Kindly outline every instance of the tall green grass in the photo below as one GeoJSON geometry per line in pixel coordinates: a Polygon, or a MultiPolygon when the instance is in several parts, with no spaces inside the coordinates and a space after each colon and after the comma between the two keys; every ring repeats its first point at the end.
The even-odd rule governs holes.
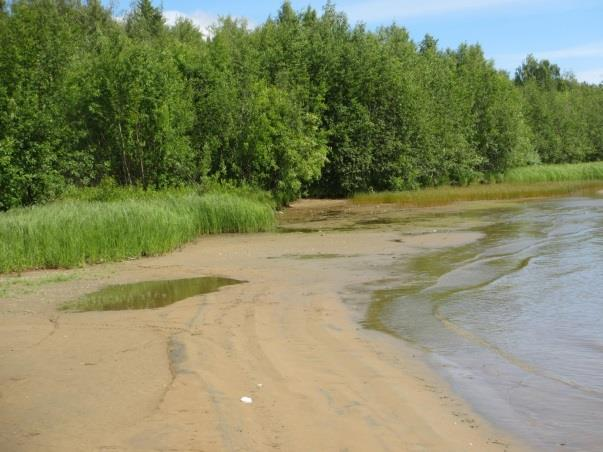
{"type": "Polygon", "coordinates": [[[370,204],[391,203],[406,207],[422,207],[439,206],[462,201],[493,200],[506,200],[528,198],[558,196],[565,196],[575,194],[589,193],[603,187],[603,181],[574,181],[552,182],[482,184],[463,187],[456,187],[446,186],[435,188],[429,188],[416,191],[390,192],[383,192],[354,195],[353,202],[357,204],[370,204]]]}
{"type": "Polygon", "coordinates": [[[121,186],[113,179],[109,177],[101,180],[99,185],[91,187],[69,187],[62,193],[61,200],[76,201],[102,202],[109,201],[142,200],[164,199],[168,196],[174,197],[195,194],[220,194],[235,195],[242,198],[258,201],[269,205],[276,206],[275,201],[270,193],[245,184],[239,185],[223,181],[218,181],[210,177],[205,178],[202,185],[192,185],[179,187],[163,188],[158,190],[151,187],[146,189],[141,186],[121,186]]]}
{"type": "Polygon", "coordinates": [[[505,182],[514,183],[548,182],[569,181],[580,181],[603,180],[603,162],[592,162],[588,163],[546,165],[538,165],[516,168],[508,171],[503,178],[505,182]]]}
{"type": "Polygon", "coordinates": [[[259,232],[273,229],[275,225],[274,209],[267,203],[227,193],[208,194],[184,193],[159,194],[140,199],[122,199],[108,202],[92,201],[63,201],[47,205],[13,210],[0,214],[0,272],[20,271],[26,269],[75,267],[88,263],[96,263],[165,253],[203,234],[238,232],[259,232]]]}

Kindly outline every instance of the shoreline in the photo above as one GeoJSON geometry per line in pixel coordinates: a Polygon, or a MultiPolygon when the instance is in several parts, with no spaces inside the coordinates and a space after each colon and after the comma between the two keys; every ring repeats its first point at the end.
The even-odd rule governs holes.
{"type": "Polygon", "coordinates": [[[405,235],[386,229],[306,233],[232,235],[205,237],[169,255],[60,273],[80,272],[78,279],[36,288],[32,293],[11,293],[0,305],[0,354],[4,363],[0,372],[0,393],[3,407],[0,413],[0,441],[13,451],[48,450],[301,450],[522,450],[522,446],[478,417],[427,364],[419,351],[385,334],[364,329],[356,322],[369,301],[370,285],[387,278],[392,261],[432,248],[464,244],[479,237],[474,233],[451,231],[405,235]],[[156,310],[79,313],[58,313],[56,305],[105,285],[146,280],[183,278],[191,276],[226,276],[249,282],[156,310]],[[253,397],[253,405],[241,404],[241,396],[253,397]]]}

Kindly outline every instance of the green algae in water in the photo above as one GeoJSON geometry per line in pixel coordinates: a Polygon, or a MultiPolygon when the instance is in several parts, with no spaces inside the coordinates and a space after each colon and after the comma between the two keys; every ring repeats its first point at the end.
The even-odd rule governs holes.
{"type": "Polygon", "coordinates": [[[224,286],[239,284],[243,282],[233,279],[218,277],[200,277],[187,279],[169,280],[161,280],[109,286],[96,292],[84,296],[76,301],[70,302],[62,306],[61,310],[78,311],[110,311],[159,308],[193,296],[214,292],[224,286]]]}

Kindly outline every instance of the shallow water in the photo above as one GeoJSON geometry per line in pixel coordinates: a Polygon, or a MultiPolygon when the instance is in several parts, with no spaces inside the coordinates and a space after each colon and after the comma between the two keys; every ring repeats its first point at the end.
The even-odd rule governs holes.
{"type": "Polygon", "coordinates": [[[136,309],[148,309],[162,307],[193,296],[217,291],[220,287],[242,283],[237,280],[218,277],[201,277],[184,279],[151,281],[128,284],[109,286],[98,291],[87,295],[75,301],[64,306],[64,309],[83,311],[110,311],[136,309]]]}
{"type": "Polygon", "coordinates": [[[541,450],[603,450],[603,198],[575,198],[528,204],[507,210],[480,214],[491,225],[478,229],[485,233],[485,239],[463,247],[429,253],[414,260],[402,271],[409,276],[407,285],[394,290],[377,292],[367,320],[369,325],[389,332],[427,349],[434,365],[477,410],[496,424],[517,434],[541,450]]]}

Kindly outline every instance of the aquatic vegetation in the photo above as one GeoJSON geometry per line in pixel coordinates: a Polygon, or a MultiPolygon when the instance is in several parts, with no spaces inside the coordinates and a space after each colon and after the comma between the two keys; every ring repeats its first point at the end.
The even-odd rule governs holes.
{"type": "Polygon", "coordinates": [[[424,207],[444,205],[461,201],[492,200],[504,200],[528,198],[563,196],[592,192],[597,189],[603,188],[603,180],[599,181],[574,181],[552,182],[480,184],[463,187],[456,187],[448,186],[411,191],[367,193],[355,195],[351,200],[356,204],[368,204],[391,203],[406,207],[424,207]]]}
{"type": "Polygon", "coordinates": [[[76,267],[86,264],[120,260],[166,253],[203,234],[255,232],[271,230],[275,227],[275,218],[272,206],[262,202],[227,193],[198,195],[194,193],[168,194],[147,199],[129,199],[105,202],[67,201],[29,208],[16,209],[0,214],[0,272],[19,271],[27,269],[76,267]]]}

